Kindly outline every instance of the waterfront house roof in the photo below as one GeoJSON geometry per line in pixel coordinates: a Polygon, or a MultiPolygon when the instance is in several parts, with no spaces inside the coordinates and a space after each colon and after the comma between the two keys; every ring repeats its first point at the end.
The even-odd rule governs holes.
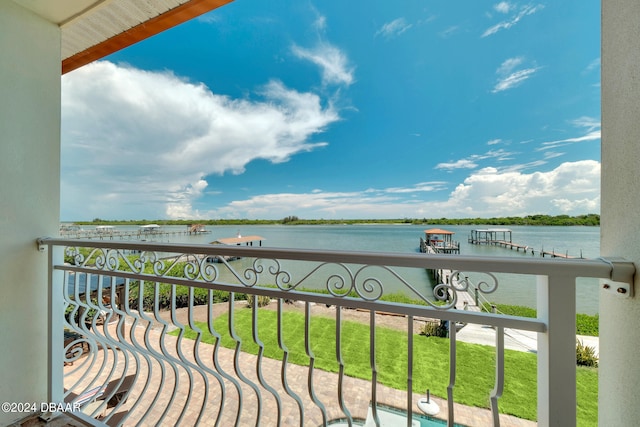
{"type": "Polygon", "coordinates": [[[263,237],[255,235],[249,236],[240,236],[235,237],[227,238],[221,238],[210,243],[215,244],[236,245],[244,243],[250,243],[256,241],[260,241],[265,240],[263,237]]]}
{"type": "Polygon", "coordinates": [[[50,0],[44,1],[22,0],[13,0],[18,4],[60,27],[61,31],[61,46],[62,74],[66,73],[175,26],[231,2],[233,0],[143,0],[139,1],[121,0],[50,0]]]}

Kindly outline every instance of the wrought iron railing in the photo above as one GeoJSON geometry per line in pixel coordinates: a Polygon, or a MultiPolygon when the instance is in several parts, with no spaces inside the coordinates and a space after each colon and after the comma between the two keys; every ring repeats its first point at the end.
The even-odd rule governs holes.
{"type": "Polygon", "coordinates": [[[495,331],[495,385],[489,396],[492,424],[500,425],[499,403],[504,385],[504,328],[538,332],[538,425],[576,425],[575,324],[575,290],[577,277],[592,277],[629,283],[635,271],[631,263],[596,260],[553,260],[522,258],[490,258],[449,255],[343,252],[141,242],[44,239],[38,241],[42,250],[49,250],[50,274],[50,401],[71,403],[80,418],[116,425],[327,425],[340,418],[349,426],[368,415],[379,424],[378,405],[400,406],[407,414],[407,426],[417,412],[414,381],[421,373],[414,370],[414,344],[417,322],[427,319],[448,324],[450,370],[444,417],[451,426],[455,419],[457,324],[468,323],[492,326],[495,331]],[[482,275],[475,285],[481,292],[492,293],[500,286],[499,273],[537,276],[538,318],[525,318],[453,309],[469,287],[469,272],[482,275]],[[376,327],[381,323],[378,312],[402,319],[406,333],[406,392],[396,393],[379,383],[376,327]],[[358,338],[364,352],[369,352],[369,374],[363,385],[347,375],[343,346],[347,341],[343,320],[353,309],[366,312],[369,334],[358,338]],[[331,307],[335,322],[335,364],[337,373],[330,378],[318,368],[312,324],[318,307],[331,307]],[[277,361],[264,355],[275,353],[266,347],[259,317],[259,300],[274,299],[277,361]],[[301,307],[304,327],[300,337],[290,336],[284,316],[293,300],[301,307]],[[414,273],[435,269],[449,269],[454,280],[433,287],[414,273]],[[247,337],[237,318],[246,313],[237,309],[239,299],[252,299],[247,337]],[[411,304],[388,301],[390,290],[409,296],[411,304]],[[303,349],[304,361],[291,361],[293,345],[303,349]],[[224,312],[226,323],[215,320],[224,312]],[[243,352],[250,345],[255,355],[243,352]]]}

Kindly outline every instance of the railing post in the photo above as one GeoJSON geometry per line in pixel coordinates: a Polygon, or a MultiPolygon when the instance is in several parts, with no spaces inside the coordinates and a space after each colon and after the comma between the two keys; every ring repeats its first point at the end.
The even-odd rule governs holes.
{"type": "Polygon", "coordinates": [[[575,276],[538,276],[537,295],[538,318],[546,323],[547,327],[546,333],[538,333],[538,426],[569,427],[576,425],[576,330],[575,276]]]}
{"type": "Polygon", "coordinates": [[[48,352],[49,371],[48,398],[49,402],[59,403],[63,401],[64,395],[63,379],[64,351],[64,327],[63,318],[64,314],[63,297],[63,290],[65,274],[61,271],[54,269],[54,266],[62,264],[64,260],[64,248],[60,246],[51,245],[45,246],[48,251],[48,281],[47,285],[49,314],[48,318],[49,338],[48,352]]]}

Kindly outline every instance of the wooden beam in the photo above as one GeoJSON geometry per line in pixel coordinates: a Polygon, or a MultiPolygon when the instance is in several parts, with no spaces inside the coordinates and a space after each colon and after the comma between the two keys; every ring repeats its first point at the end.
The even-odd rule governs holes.
{"type": "Polygon", "coordinates": [[[136,26],[72,56],[62,61],[62,75],[89,63],[107,56],[115,52],[194,18],[229,3],[234,0],[191,0],[158,16],[136,26]]]}

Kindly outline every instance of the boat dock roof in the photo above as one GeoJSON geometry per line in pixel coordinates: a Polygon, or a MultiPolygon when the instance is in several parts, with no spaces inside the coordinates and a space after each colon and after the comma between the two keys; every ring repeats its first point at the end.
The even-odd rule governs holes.
{"type": "Polygon", "coordinates": [[[214,244],[235,245],[239,245],[244,243],[248,244],[255,241],[260,241],[265,240],[263,237],[255,235],[250,236],[240,236],[228,238],[224,238],[218,239],[210,243],[214,244]]]}
{"type": "Polygon", "coordinates": [[[143,229],[155,229],[160,228],[160,225],[156,224],[149,224],[145,225],[142,225],[138,228],[143,229]]]}
{"type": "Polygon", "coordinates": [[[436,228],[432,229],[426,230],[423,232],[426,234],[442,234],[451,235],[455,234],[454,232],[442,229],[436,228]]]}

